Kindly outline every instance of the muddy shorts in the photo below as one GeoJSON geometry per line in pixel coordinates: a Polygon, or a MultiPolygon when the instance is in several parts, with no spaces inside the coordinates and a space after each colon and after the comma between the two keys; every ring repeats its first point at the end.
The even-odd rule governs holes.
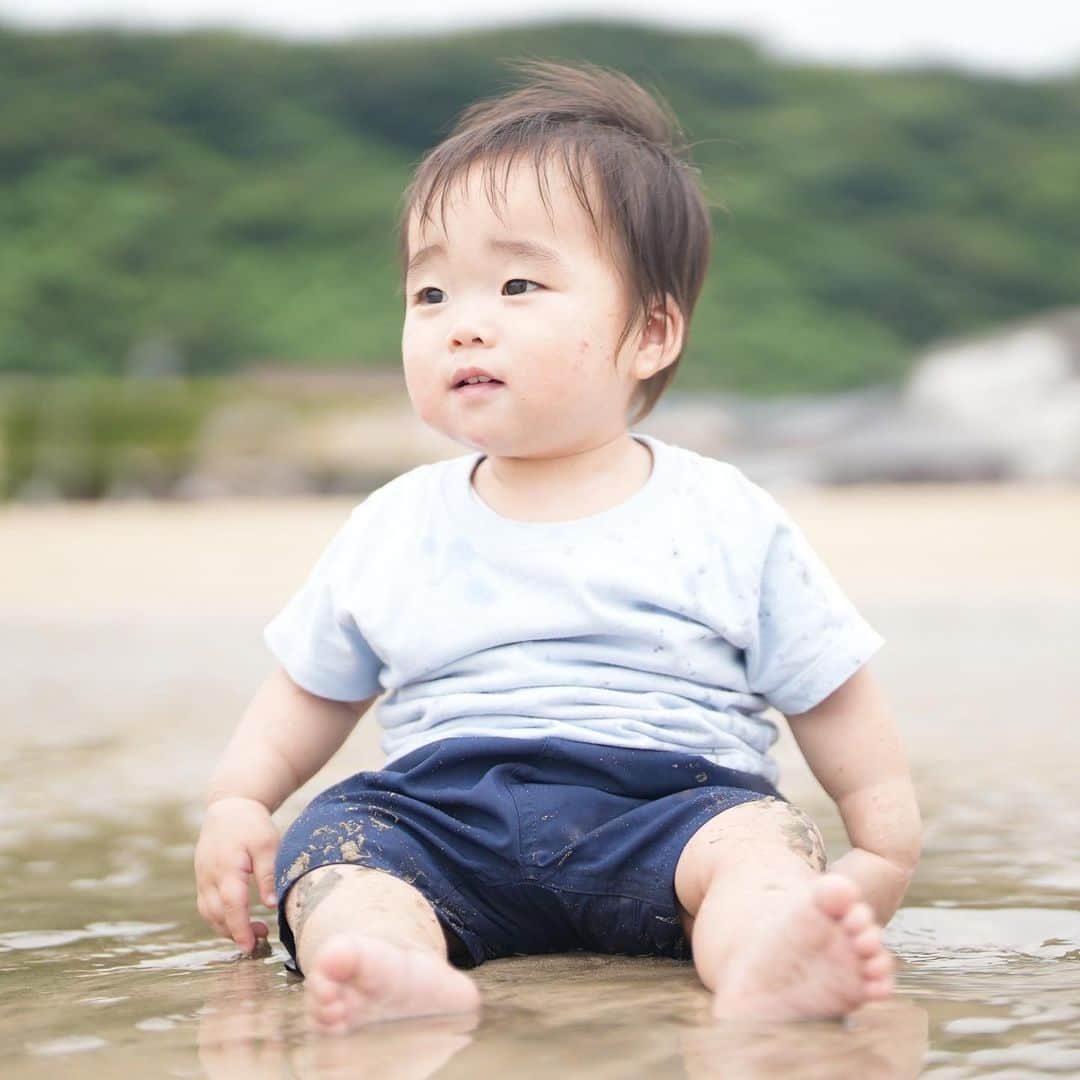
{"type": "Polygon", "coordinates": [[[606,746],[557,738],[456,737],[430,744],[399,758],[381,770],[356,774],[317,796],[287,830],[277,856],[276,879],[280,938],[292,957],[286,966],[297,971],[294,937],[285,917],[285,893],[300,877],[321,866],[344,863],[383,870],[413,885],[430,903],[447,934],[452,962],[469,967],[497,957],[576,950],[689,959],[690,951],[678,914],[673,875],[682,849],[698,828],[719,812],[778,792],[762,778],[718,766],[697,755],[606,746]]]}

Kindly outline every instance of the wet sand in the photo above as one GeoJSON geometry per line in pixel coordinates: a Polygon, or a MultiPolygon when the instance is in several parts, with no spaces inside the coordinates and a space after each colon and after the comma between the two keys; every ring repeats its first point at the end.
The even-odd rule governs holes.
{"type": "MultiPolygon", "coordinates": [[[[1047,1075],[1080,1072],[1080,863],[1075,856],[1080,807],[1074,779],[1080,744],[1080,488],[951,486],[778,492],[854,600],[889,642],[874,662],[898,715],[919,785],[927,824],[925,860],[888,937],[902,959],[897,1000],[863,1010],[848,1024],[765,1029],[708,1022],[705,995],[688,964],[582,955],[498,961],[476,970],[486,1001],[482,1017],[402,1022],[340,1040],[313,1039],[302,1031],[302,984],[282,971],[280,946],[268,960],[246,960],[202,925],[194,909],[191,864],[202,787],[250,694],[272,666],[259,635],[356,501],[350,498],[25,506],[0,509],[0,640],[6,677],[0,685],[0,864],[4,869],[0,932],[0,1070],[16,1075],[302,1076],[458,1077],[482,1071],[526,1076],[912,1076],[1047,1075]]],[[[833,856],[844,849],[836,815],[785,737],[778,748],[783,791],[822,821],[833,856]]],[[[374,723],[364,721],[338,757],[275,815],[283,827],[316,790],[380,760],[374,723]]]]}

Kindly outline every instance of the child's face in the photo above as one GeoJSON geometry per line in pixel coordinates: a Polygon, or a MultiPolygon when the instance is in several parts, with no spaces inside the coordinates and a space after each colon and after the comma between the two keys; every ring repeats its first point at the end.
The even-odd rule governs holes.
{"type": "Polygon", "coordinates": [[[437,213],[421,233],[415,213],[409,225],[410,259],[429,244],[443,247],[407,272],[402,348],[406,386],[414,408],[426,423],[459,442],[496,456],[539,457],[587,449],[609,441],[627,430],[627,409],[639,379],[653,373],[637,356],[632,334],[615,363],[614,350],[625,315],[624,288],[607,253],[599,250],[593,227],[559,166],[548,169],[550,220],[531,161],[514,166],[507,180],[502,222],[490,206],[477,167],[448,193],[444,232],[437,213]],[[493,388],[455,390],[455,373],[470,367],[480,368],[504,384],[493,388]],[[540,245],[551,254],[548,258],[491,244],[513,240],[540,245]]]}

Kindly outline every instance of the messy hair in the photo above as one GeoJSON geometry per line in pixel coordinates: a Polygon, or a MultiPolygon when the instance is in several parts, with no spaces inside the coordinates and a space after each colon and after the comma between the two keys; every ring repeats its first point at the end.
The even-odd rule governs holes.
{"type": "MultiPolygon", "coordinates": [[[[440,218],[445,222],[446,194],[455,181],[463,180],[473,163],[481,163],[489,202],[497,215],[495,177],[497,165],[504,164],[501,195],[505,202],[505,182],[518,154],[530,154],[544,204],[551,213],[544,172],[550,159],[559,159],[600,243],[605,244],[625,288],[627,314],[615,351],[671,296],[683,316],[686,334],[708,267],[711,243],[709,208],[699,184],[700,169],[688,162],[681,128],[668,104],[622,73],[587,63],[575,67],[531,58],[510,63],[530,78],[520,89],[467,106],[449,135],[421,159],[404,194],[399,227],[399,251],[403,288],[409,262],[408,225],[415,213],[421,227],[432,218],[432,206],[438,197],[440,218]],[[600,205],[594,206],[590,197],[590,180],[595,185],[600,205]]],[[[641,383],[637,393],[638,409],[629,422],[633,425],[649,414],[673,378],[686,345],[686,336],[676,360],[641,383]]]]}

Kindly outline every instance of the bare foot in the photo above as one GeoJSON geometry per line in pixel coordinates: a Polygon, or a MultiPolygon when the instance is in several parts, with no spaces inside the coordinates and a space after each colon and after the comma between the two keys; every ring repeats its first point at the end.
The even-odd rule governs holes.
{"type": "Polygon", "coordinates": [[[713,1000],[712,1013],[715,1018],[778,1021],[843,1017],[868,1001],[885,999],[891,994],[894,959],[882,942],[882,933],[868,904],[861,902],[857,885],[840,874],[823,874],[783,916],[759,928],[735,957],[713,1000]]]}
{"type": "Polygon", "coordinates": [[[480,1006],[480,994],[473,980],[433,953],[419,950],[408,950],[378,939],[340,933],[329,939],[315,956],[305,979],[305,994],[308,1017],[314,1027],[324,1033],[342,1034],[367,1023],[398,1018],[473,1010],[480,1006]]]}

